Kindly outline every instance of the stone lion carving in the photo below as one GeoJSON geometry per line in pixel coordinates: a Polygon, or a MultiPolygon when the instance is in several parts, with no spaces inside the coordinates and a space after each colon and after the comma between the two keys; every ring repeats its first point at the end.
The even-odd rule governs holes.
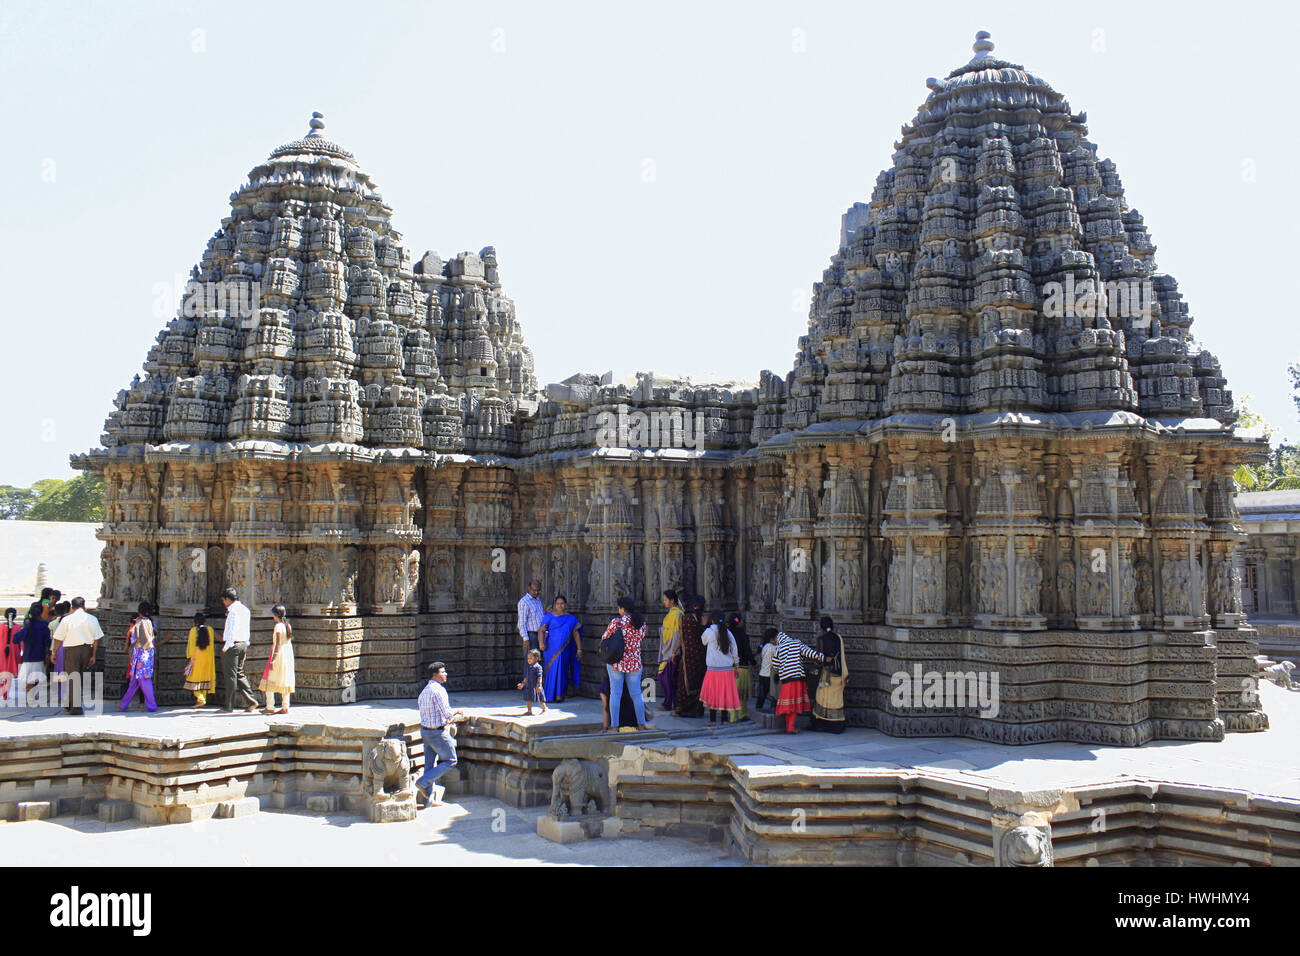
{"type": "Polygon", "coordinates": [[[1009,867],[1053,867],[1053,850],[1049,828],[1020,825],[1003,832],[995,847],[995,865],[1009,867]]]}
{"type": "Polygon", "coordinates": [[[398,738],[386,738],[379,741],[367,751],[363,764],[362,793],[368,797],[389,794],[400,795],[412,789],[409,758],[407,754],[405,740],[398,738]]]}
{"type": "Polygon", "coordinates": [[[552,778],[552,793],[549,816],[558,820],[597,812],[607,816],[611,811],[607,772],[602,764],[592,761],[569,758],[561,761],[554,771],[552,778]]]}

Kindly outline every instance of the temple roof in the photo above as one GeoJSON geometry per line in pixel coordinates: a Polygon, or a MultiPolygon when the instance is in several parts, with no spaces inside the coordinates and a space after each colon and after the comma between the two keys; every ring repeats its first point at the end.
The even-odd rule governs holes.
{"type": "Polygon", "coordinates": [[[371,449],[509,452],[517,439],[513,415],[537,393],[531,353],[524,344],[512,301],[502,293],[495,249],[443,258],[427,252],[415,263],[378,188],[349,151],[324,137],[324,119],[317,111],[305,136],[275,148],[230,197],[230,209],[193,269],[177,313],[160,334],[145,363],[145,373],[119,395],[102,439],[106,447],[192,442],[350,443],[371,449]],[[490,398],[502,407],[467,440],[466,423],[478,420],[478,403],[490,398]]]}
{"type": "Polygon", "coordinates": [[[927,79],[928,95],[896,143],[891,166],[880,174],[869,202],[855,203],[843,217],[840,247],[814,291],[807,334],[800,338],[794,369],[783,381],[767,374],[761,387],[766,405],[755,418],[755,440],[829,421],[874,419],[911,411],[942,415],[1008,410],[1051,412],[1128,409],[1154,419],[1213,419],[1227,425],[1236,417],[1218,362],[1190,336],[1191,317],[1174,279],[1156,268],[1155,249],[1140,214],[1129,205],[1116,170],[1088,138],[1086,118],[1044,80],[994,53],[990,35],[978,33],[973,58],[941,79],[927,79]]]}

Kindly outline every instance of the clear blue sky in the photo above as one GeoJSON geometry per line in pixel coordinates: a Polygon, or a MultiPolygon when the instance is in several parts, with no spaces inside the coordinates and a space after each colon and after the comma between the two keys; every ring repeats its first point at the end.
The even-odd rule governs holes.
{"type": "Polygon", "coordinates": [[[1222,359],[1232,389],[1293,439],[1300,436],[1283,369],[1300,351],[1294,281],[1300,210],[1295,174],[1300,136],[1290,96],[1299,76],[1294,5],[1125,3],[1072,6],[1037,3],[527,3],[70,3],[5,1],[0,10],[0,172],[7,187],[0,222],[5,401],[0,484],[70,476],[67,455],[95,445],[114,394],[129,382],[176,302],[154,288],[188,272],[227,209],[227,197],[274,146],[302,135],[312,109],[326,114],[326,135],[352,150],[380,187],[413,251],[455,252],[494,244],[543,384],[582,370],[682,372],[754,379],[763,367],[786,373],[806,320],[806,294],[837,247],[840,213],[867,197],[900,129],[927,95],[924,80],[968,61],[975,30],[989,29],[1001,55],[1044,77],[1088,115],[1091,137],[1117,164],[1130,201],[1147,218],[1161,267],[1176,276],[1195,316],[1194,335],[1222,359]]]}

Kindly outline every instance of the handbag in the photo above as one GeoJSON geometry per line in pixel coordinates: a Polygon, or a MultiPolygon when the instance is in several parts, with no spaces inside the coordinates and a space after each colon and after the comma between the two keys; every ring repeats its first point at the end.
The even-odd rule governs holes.
{"type": "Polygon", "coordinates": [[[602,660],[608,664],[616,664],[623,658],[625,650],[625,642],[622,627],[618,625],[609,636],[602,639],[599,651],[602,660]]]}

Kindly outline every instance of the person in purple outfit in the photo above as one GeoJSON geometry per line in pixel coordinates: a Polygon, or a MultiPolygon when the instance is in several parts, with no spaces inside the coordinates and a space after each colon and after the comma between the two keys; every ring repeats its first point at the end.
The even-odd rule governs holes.
{"type": "Polygon", "coordinates": [[[152,606],[147,602],[141,602],[138,609],[139,616],[131,632],[130,641],[133,645],[128,670],[129,684],[120,704],[122,711],[127,710],[138,692],[142,693],[147,711],[154,713],[157,709],[153,686],[155,658],[153,612],[152,606]]]}

